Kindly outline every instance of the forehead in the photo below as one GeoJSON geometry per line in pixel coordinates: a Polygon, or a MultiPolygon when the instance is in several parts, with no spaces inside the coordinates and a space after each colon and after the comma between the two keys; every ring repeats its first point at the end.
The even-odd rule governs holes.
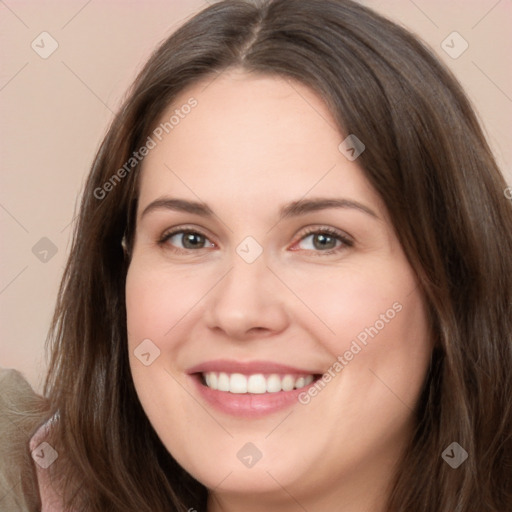
{"type": "Polygon", "coordinates": [[[356,162],[349,161],[338,148],[344,138],[322,98],[303,84],[280,77],[248,74],[236,69],[202,80],[182,92],[160,118],[158,137],[152,135],[156,145],[144,159],[141,181],[139,205],[143,205],[161,194],[175,194],[194,199],[213,198],[221,202],[240,198],[245,206],[257,206],[264,199],[279,202],[297,200],[311,192],[323,195],[327,192],[353,195],[354,199],[372,196],[374,201],[379,201],[356,162]]]}

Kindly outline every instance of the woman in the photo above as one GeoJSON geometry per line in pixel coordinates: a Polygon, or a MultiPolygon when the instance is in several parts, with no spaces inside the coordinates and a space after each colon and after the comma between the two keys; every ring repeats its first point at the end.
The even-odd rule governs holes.
{"type": "Polygon", "coordinates": [[[226,0],[205,9],[165,41],[145,66],[100,148],[88,180],[51,331],[52,357],[45,388],[50,422],[40,428],[30,444],[45,510],[243,511],[503,511],[512,509],[512,380],[509,370],[512,359],[512,207],[504,193],[506,186],[465,95],[452,75],[413,35],[358,4],[344,0],[276,0],[260,3],[226,0]]]}

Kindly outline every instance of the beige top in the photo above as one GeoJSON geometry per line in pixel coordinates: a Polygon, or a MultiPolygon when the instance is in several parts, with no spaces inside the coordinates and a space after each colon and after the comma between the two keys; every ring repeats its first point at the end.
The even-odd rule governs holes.
{"type": "Polygon", "coordinates": [[[57,454],[45,445],[40,445],[44,438],[45,406],[43,398],[34,392],[30,385],[19,371],[0,367],[0,511],[5,512],[57,512],[62,510],[48,491],[45,476],[45,468],[57,454]]]}

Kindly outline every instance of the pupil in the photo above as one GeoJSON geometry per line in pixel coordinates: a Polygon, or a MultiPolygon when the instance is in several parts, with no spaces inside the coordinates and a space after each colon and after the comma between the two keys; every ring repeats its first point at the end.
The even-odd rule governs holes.
{"type": "MultiPolygon", "coordinates": [[[[325,249],[327,244],[328,245],[329,245],[329,241],[334,241],[333,237],[329,235],[320,234],[315,237],[315,248],[325,249]],[[317,245],[316,241],[320,242],[317,245]]],[[[332,247],[327,247],[330,248],[332,247]]]]}
{"type": "Polygon", "coordinates": [[[201,245],[201,240],[202,236],[198,234],[192,233],[190,233],[184,236],[185,240],[184,245],[186,248],[195,248],[201,245]],[[188,244],[190,244],[190,247],[187,247],[188,244]]]}

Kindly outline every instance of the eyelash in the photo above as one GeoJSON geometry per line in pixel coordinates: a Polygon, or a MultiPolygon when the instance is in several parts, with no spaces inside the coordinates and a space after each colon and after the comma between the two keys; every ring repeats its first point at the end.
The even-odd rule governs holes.
{"type": "MultiPolygon", "coordinates": [[[[326,227],[316,228],[308,228],[307,231],[301,235],[301,237],[297,243],[301,242],[309,236],[317,234],[327,235],[340,241],[341,245],[337,248],[323,251],[323,250],[306,250],[314,253],[319,256],[326,256],[338,253],[348,248],[353,247],[354,243],[352,240],[342,233],[332,228],[326,227]]],[[[206,235],[195,229],[184,227],[180,227],[165,233],[161,237],[157,242],[158,245],[162,247],[166,244],[169,239],[178,234],[193,234],[203,236],[206,240],[210,240],[206,235]]],[[[182,249],[177,247],[171,246],[173,251],[179,254],[188,254],[191,252],[196,252],[207,248],[191,249],[182,249]]]]}

